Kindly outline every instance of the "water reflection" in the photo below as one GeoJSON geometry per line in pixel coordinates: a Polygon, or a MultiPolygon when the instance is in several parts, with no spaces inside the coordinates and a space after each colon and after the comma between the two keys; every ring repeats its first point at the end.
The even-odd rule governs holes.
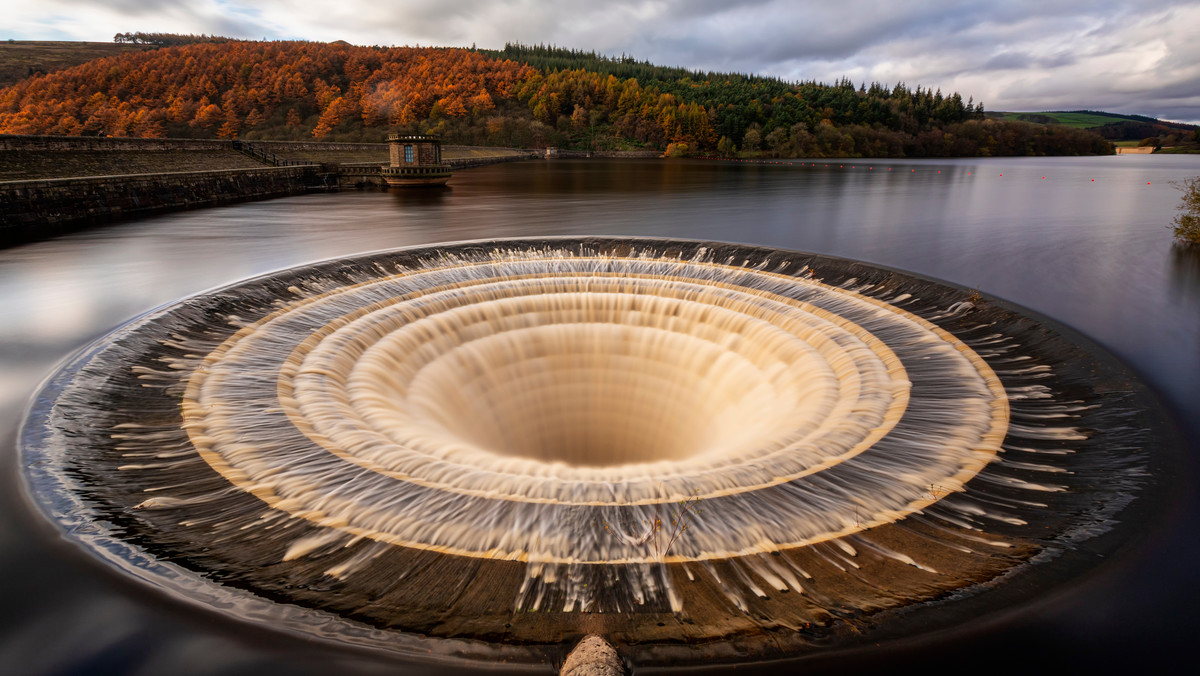
{"type": "Polygon", "coordinates": [[[432,186],[409,189],[395,189],[387,191],[399,209],[418,207],[443,206],[454,187],[447,185],[441,186],[432,186]]]}
{"type": "Polygon", "coordinates": [[[1185,301],[1193,301],[1200,300],[1200,246],[1179,244],[1171,246],[1170,257],[1170,274],[1172,291],[1185,301]]]}

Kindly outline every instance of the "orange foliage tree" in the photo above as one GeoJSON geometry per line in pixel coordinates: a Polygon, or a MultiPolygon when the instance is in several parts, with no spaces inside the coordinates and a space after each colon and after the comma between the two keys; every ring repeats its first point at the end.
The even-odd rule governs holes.
{"type": "Polygon", "coordinates": [[[0,91],[0,133],[88,133],[108,135],[157,135],[169,128],[174,133],[235,135],[239,129],[268,124],[296,126],[300,119],[318,113],[313,135],[320,137],[336,126],[359,115],[367,126],[387,124],[402,118],[408,124],[427,119],[434,102],[441,100],[446,115],[467,115],[467,104],[483,113],[490,109],[493,98],[508,99],[516,85],[534,70],[510,61],[498,61],[465,49],[355,47],[343,44],[231,41],[186,45],[99,59],[66,70],[32,78],[0,91]]]}
{"type": "Polygon", "coordinates": [[[566,143],[598,125],[616,134],[661,148],[672,141],[696,148],[711,146],[717,140],[704,105],[682,102],[632,78],[624,79],[581,69],[541,72],[527,65],[466,49],[360,47],[337,43],[229,41],[183,45],[98,59],[75,67],[26,80],[0,91],[0,134],[78,134],[156,137],[168,135],[230,138],[249,132],[293,138],[300,129],[317,138],[358,133],[356,129],[399,125],[418,132],[434,127],[452,133],[474,129],[476,141],[521,144],[566,143]]]}

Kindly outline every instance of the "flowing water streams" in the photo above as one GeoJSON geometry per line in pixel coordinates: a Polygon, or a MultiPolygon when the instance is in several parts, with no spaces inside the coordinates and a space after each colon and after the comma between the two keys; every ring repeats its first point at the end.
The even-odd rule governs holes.
{"type": "MultiPolygon", "coordinates": [[[[1020,559],[1044,548],[1014,528],[1032,523],[1064,533],[1113,530],[1101,522],[1124,507],[1124,479],[1166,494],[1176,486],[1121,462],[1137,443],[1108,436],[1108,460],[1075,466],[1071,444],[1121,426],[1102,415],[1122,406],[1055,396],[1039,381],[1058,366],[1056,350],[1024,344],[1021,333],[958,317],[965,291],[844,274],[825,258],[794,266],[757,249],[752,266],[700,252],[659,258],[655,245],[621,256],[567,256],[545,241],[538,246],[405,263],[373,258],[367,279],[300,274],[291,286],[264,296],[249,286],[248,319],[222,314],[229,339],[195,323],[166,340],[168,351],[137,374],[145,380],[195,373],[181,382],[183,423],[153,430],[130,418],[116,432],[121,456],[102,485],[132,482],[143,494],[124,507],[168,523],[190,507],[213,533],[273,527],[256,507],[239,514],[229,483],[306,525],[219,547],[280,550],[277,558],[319,577],[364,578],[390,547],[521,563],[513,603],[519,611],[625,612],[649,605],[677,615],[689,603],[679,581],[702,579],[734,609],[792,628],[887,602],[857,589],[830,595],[820,567],[844,570],[868,559],[967,582],[996,575],[991,561],[1020,559]],[[667,556],[648,554],[637,529],[659,506],[695,495],[707,511],[667,556]],[[229,481],[210,492],[177,489],[187,461],[162,453],[170,430],[185,429],[208,466],[229,481]],[[1098,468],[1114,472],[1099,508],[1055,501],[1054,494],[1086,494],[1098,468]],[[817,602],[768,609],[757,600],[790,590],[817,602]],[[932,540],[972,553],[959,560],[913,544],[932,540]],[[330,476],[367,469],[378,480],[346,484],[330,476]],[[288,420],[300,436],[280,436],[262,415],[288,420]],[[911,453],[933,434],[937,453],[911,453]],[[485,402],[496,402],[493,417],[470,414],[485,402]],[[1055,510],[1090,517],[1062,523],[1055,510]],[[398,498],[398,480],[418,493],[398,498]],[[615,580],[630,592],[605,595],[615,580]],[[904,533],[877,529],[901,520],[904,533]],[[329,491],[356,484],[353,496],[329,491]]],[[[1196,387],[1197,260],[1170,248],[1165,228],[1176,193],[1153,184],[1186,175],[1187,158],[1152,158],[1139,168],[1101,159],[750,168],[698,163],[530,163],[463,172],[450,192],[320,195],[141,221],[12,250],[0,258],[0,279],[9,289],[4,357],[16,377],[4,394],[18,400],[57,355],[143,309],[257,272],[386,246],[489,236],[597,233],[710,237],[848,255],[944,278],[1022,303],[1082,329],[1132,360],[1182,410],[1196,387]],[[1134,209],[1149,194],[1166,204],[1134,209]],[[1145,266],[1157,254],[1158,276],[1145,266]]],[[[943,593],[949,588],[902,580],[883,564],[858,580],[902,598],[943,593]]],[[[127,631],[167,633],[170,647],[217,639],[202,631],[142,628],[137,608],[124,610],[127,631]]],[[[109,598],[92,585],[66,624],[82,622],[109,598]]],[[[6,542],[16,572],[36,561],[6,542]]],[[[124,669],[172,654],[144,648],[124,669]]],[[[288,598],[268,580],[237,583],[288,598]]],[[[245,650],[267,660],[273,637],[245,650]]],[[[101,665],[115,638],[84,659],[101,665]]],[[[8,648],[10,665],[38,659],[8,648]]],[[[408,569],[441,564],[408,560],[408,569]]]]}

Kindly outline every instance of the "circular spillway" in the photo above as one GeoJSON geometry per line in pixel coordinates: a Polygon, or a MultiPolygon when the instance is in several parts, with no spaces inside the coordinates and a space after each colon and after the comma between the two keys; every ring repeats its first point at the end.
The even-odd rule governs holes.
{"type": "Polygon", "coordinates": [[[1139,405],[1126,394],[1095,389],[1118,372],[1056,332],[1001,305],[937,283],[845,260],[745,246],[656,240],[554,239],[459,244],[368,254],[267,275],[194,297],[135,320],[80,354],[48,383],[23,428],[22,443],[33,498],[76,540],[150,582],[235,614],[352,643],[415,651],[429,641],[468,658],[533,660],[586,633],[601,633],[645,662],[707,660],[755,645],[758,657],[811,653],[911,631],[898,618],[924,612],[927,627],[972,604],[1000,579],[1052,566],[1060,551],[1111,530],[1112,518],[1135,498],[1146,463],[1139,449],[1154,432],[1126,424],[1139,405]]]}

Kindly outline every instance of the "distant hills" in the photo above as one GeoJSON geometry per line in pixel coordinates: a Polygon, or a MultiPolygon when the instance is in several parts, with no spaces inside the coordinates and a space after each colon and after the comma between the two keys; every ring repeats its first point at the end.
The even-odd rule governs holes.
{"type": "MultiPolygon", "coordinates": [[[[1132,121],[1149,123],[1174,124],[1141,115],[1125,115],[1100,111],[1080,110],[1070,111],[1023,112],[987,112],[988,116],[1040,124],[1056,124],[1080,128],[1095,128],[1110,124],[1132,121]]],[[[1185,127],[1191,127],[1191,125],[1179,125],[1185,127]]]]}
{"type": "MultiPolygon", "coordinates": [[[[593,150],[656,149],[671,155],[710,154],[762,157],[900,157],[1110,153],[1113,147],[1103,135],[1112,125],[1084,126],[1096,120],[1059,123],[1058,113],[1043,114],[1054,122],[1021,119],[1022,112],[985,117],[983,105],[961,95],[905,85],[799,82],[734,73],[703,72],[657,66],[625,56],[618,58],[554,47],[511,44],[500,50],[355,46],[343,43],[241,41],[223,37],[119,33],[117,43],[0,43],[0,72],[12,83],[0,90],[0,133],[380,141],[391,131],[439,134],[450,143],[521,147],[552,146],[593,150]]],[[[1159,121],[1130,117],[1113,124],[1154,126],[1159,121]]]]}
{"type": "Polygon", "coordinates": [[[1110,141],[1141,141],[1151,138],[1161,138],[1160,144],[1172,146],[1183,143],[1197,143],[1196,133],[1200,126],[1162,120],[1140,115],[1127,115],[1097,111],[1077,110],[1071,111],[1024,112],[988,112],[987,116],[991,118],[1045,125],[1054,125],[1094,131],[1110,141]]]}

